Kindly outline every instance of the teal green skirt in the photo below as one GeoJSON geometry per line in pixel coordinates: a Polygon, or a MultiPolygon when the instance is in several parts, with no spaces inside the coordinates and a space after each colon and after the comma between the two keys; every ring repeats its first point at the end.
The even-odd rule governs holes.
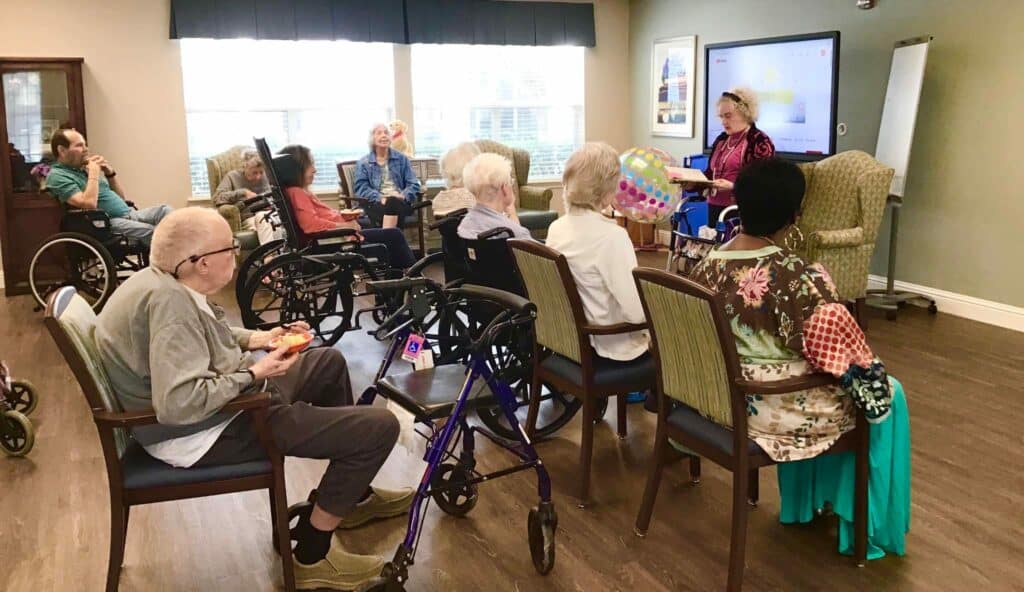
{"type": "MultiPolygon", "coordinates": [[[[868,559],[882,558],[888,552],[903,556],[905,552],[905,535],[909,531],[911,466],[909,418],[903,388],[898,381],[890,377],[893,390],[891,413],[883,422],[870,425],[870,467],[868,505],[868,559]]],[[[839,519],[839,552],[852,555],[854,540],[854,506],[855,462],[853,452],[779,464],[777,469],[781,503],[780,522],[785,524],[810,522],[827,501],[839,519]]]]}

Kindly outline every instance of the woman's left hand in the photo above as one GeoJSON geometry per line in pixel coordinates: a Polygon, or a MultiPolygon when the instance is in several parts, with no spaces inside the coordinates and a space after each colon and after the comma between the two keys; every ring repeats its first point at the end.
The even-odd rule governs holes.
{"type": "Polygon", "coordinates": [[[725,179],[716,179],[712,181],[712,185],[715,189],[724,190],[732,190],[734,186],[732,182],[725,179]]]}

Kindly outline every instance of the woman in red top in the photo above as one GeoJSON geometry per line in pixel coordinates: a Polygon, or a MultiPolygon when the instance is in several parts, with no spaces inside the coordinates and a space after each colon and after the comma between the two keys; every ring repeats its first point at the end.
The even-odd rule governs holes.
{"type": "Polygon", "coordinates": [[[317,170],[310,149],[301,145],[287,145],[278,153],[292,155],[298,164],[298,174],[293,174],[289,171],[278,171],[278,179],[286,193],[295,215],[296,223],[304,234],[311,234],[341,228],[351,228],[359,231],[366,245],[377,244],[385,246],[388,252],[389,264],[392,268],[406,269],[415,263],[415,258],[401,230],[397,228],[382,228],[362,229],[354,217],[345,215],[323,203],[309,190],[317,170]]]}

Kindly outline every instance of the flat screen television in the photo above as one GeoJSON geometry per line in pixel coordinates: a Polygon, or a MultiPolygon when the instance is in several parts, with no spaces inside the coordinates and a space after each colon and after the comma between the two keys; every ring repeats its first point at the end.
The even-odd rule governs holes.
{"type": "Polygon", "coordinates": [[[816,33],[705,45],[705,119],[703,143],[705,153],[709,153],[716,138],[723,130],[716,111],[716,102],[723,92],[737,86],[745,86],[753,89],[759,96],[760,114],[756,124],[773,140],[778,156],[794,160],[815,160],[834,154],[836,147],[836,122],[840,35],[838,31],[816,33]]]}

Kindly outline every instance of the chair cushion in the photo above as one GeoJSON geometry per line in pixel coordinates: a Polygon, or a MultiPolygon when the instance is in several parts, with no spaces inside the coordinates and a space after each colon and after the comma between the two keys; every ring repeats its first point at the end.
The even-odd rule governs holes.
{"type": "MultiPolygon", "coordinates": [[[[386,376],[376,384],[380,393],[397,404],[420,420],[431,420],[449,417],[465,381],[467,368],[459,364],[451,364],[424,370],[386,376]]],[[[482,406],[491,406],[496,404],[496,399],[484,380],[480,379],[475,384],[467,400],[465,409],[470,410],[482,406]]]]}
{"type": "MultiPolygon", "coordinates": [[[[633,361],[622,362],[594,356],[595,370],[594,384],[599,387],[622,387],[624,392],[628,392],[647,389],[653,386],[655,379],[655,365],[652,357],[648,352],[633,361]]],[[[540,364],[546,371],[567,380],[581,388],[583,383],[581,366],[567,358],[557,354],[551,354],[540,364]]]]}
{"type": "Polygon", "coordinates": [[[239,242],[242,250],[249,251],[256,249],[259,245],[257,233],[253,231],[241,230],[234,233],[234,238],[239,242]]]}
{"type": "MultiPolygon", "coordinates": [[[[733,455],[733,431],[700,415],[697,411],[685,405],[677,404],[666,420],[669,425],[684,432],[693,438],[710,445],[725,455],[733,455]]],[[[768,456],[754,440],[748,439],[747,454],[751,456],[768,456]]],[[[684,446],[687,442],[681,442],[684,446]]]]}
{"type": "Polygon", "coordinates": [[[522,209],[517,212],[521,225],[528,230],[543,230],[548,228],[552,222],[556,220],[558,216],[557,212],[551,211],[532,210],[522,209]]]}
{"type": "Polygon", "coordinates": [[[179,485],[262,475],[272,472],[272,466],[270,460],[265,460],[218,466],[191,468],[186,469],[173,467],[149,455],[134,439],[128,446],[121,460],[125,488],[129,489],[179,485]]]}

